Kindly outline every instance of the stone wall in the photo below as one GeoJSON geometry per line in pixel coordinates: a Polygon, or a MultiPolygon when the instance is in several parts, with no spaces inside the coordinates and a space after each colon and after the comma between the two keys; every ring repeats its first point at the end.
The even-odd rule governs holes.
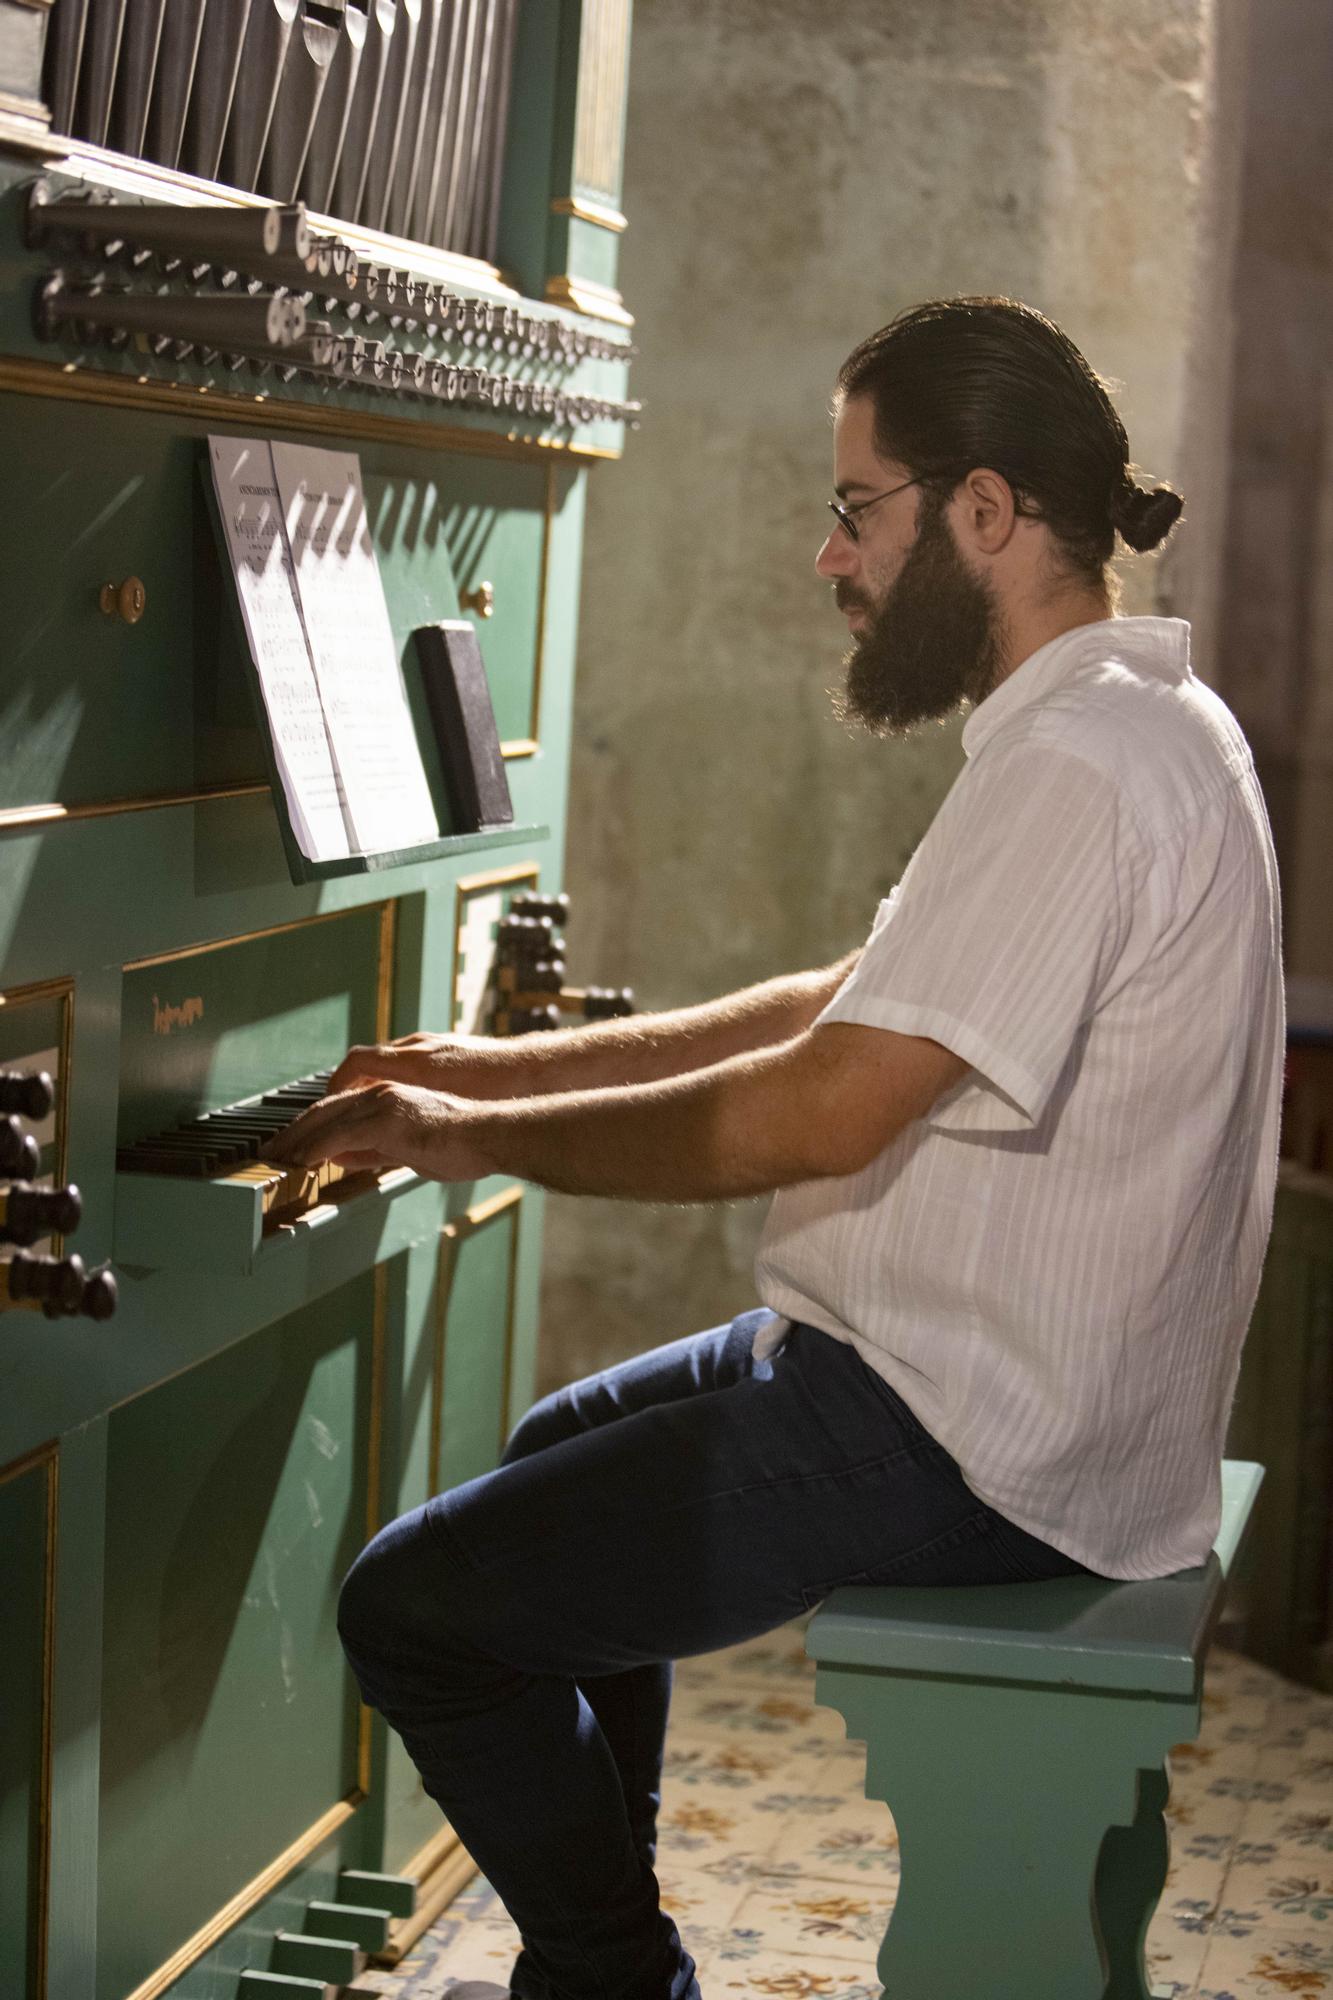
{"type": "Polygon", "coordinates": [[[1333,9],[1299,0],[1272,0],[1252,10],[1247,66],[1244,190],[1236,265],[1236,357],[1229,520],[1224,579],[1219,686],[1249,735],[1272,815],[1283,881],[1288,971],[1333,985],[1333,913],[1328,886],[1333,837],[1333,341],[1333,9]]]}
{"type": "MultiPolygon", "coordinates": [[[[1192,455],[1216,466],[1226,411],[1215,390],[1229,343],[1192,339],[1206,306],[1227,284],[1227,203],[1215,174],[1211,126],[1217,36],[1204,0],[839,0],[636,0],[624,196],[623,291],[637,318],[635,388],[647,411],[622,463],[593,474],[583,601],[569,860],[572,961],[582,979],[634,985],[645,1008],[691,1003],[783,971],[828,962],[860,942],[960,765],[956,723],[898,745],[850,738],[832,718],[826,690],[838,681],[843,628],[813,570],[831,484],[830,385],[849,347],[904,306],[941,294],[1003,292],[1038,306],[1062,324],[1118,390],[1135,460],[1148,472],[1183,485],[1192,455]]],[[[552,1197],[543,1309],[544,1386],[728,1316],[752,1303],[749,1269],[762,1203],[675,1211],[552,1197]]],[[[1169,569],[1142,558],[1127,576],[1126,610],[1202,605],[1216,565],[1191,551],[1188,519],[1169,569]]]]}

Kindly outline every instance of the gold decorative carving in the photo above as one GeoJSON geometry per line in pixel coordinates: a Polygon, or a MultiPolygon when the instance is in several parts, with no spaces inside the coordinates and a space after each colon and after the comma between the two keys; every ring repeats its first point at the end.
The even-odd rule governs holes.
{"type": "Polygon", "coordinates": [[[178,1004],[160,1002],[159,996],[153,995],[153,1029],[155,1034],[169,1035],[177,1029],[193,1027],[204,1016],[204,1002],[202,996],[190,996],[178,1004]]]}

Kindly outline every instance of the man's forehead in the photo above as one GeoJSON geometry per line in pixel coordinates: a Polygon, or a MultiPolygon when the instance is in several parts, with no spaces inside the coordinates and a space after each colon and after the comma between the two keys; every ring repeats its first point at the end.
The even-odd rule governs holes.
{"type": "Polygon", "coordinates": [[[883,459],[876,449],[874,439],[874,407],[871,398],[859,396],[844,399],[835,413],[835,493],[841,500],[880,490],[905,474],[896,461],[883,459]]]}

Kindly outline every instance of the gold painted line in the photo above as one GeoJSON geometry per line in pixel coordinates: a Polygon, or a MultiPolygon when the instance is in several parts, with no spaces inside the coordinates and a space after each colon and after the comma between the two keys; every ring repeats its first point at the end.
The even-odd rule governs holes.
{"type": "Polygon", "coordinates": [[[535,747],[540,740],[542,682],[546,649],[550,560],[556,495],[555,465],[548,461],[546,468],[543,510],[543,526],[539,565],[538,590],[538,621],[529,722],[529,734],[535,747]]]}
{"type": "MultiPolygon", "coordinates": [[[[509,1436],[509,1415],[512,1387],[517,1301],[517,1283],[523,1188],[513,1190],[514,1198],[511,1205],[515,1209],[508,1262],[508,1289],[500,1405],[500,1428],[496,1449],[497,1462],[509,1436]]],[[[500,1212],[497,1204],[490,1204],[493,1213],[500,1212]]]]}
{"type": "Polygon", "coordinates": [[[124,2000],[154,2000],[245,1915],[278,1886],[282,1879],[321,1845],[350,1818],[366,1796],[358,1788],[325,1812],[318,1821],[251,1880],[168,1960],[129,1994],[124,2000]]]}
{"type": "Polygon", "coordinates": [[[571,217],[617,233],[623,233],[627,228],[627,218],[617,210],[580,196],[555,197],[550,204],[551,212],[557,215],[571,217]]]}
{"type": "Polygon", "coordinates": [[[310,916],[232,936],[226,936],[175,950],[153,955],[125,963],[121,971],[130,972],[179,961],[226,948],[316,925],[365,915],[367,911],[385,907],[381,905],[365,904],[346,909],[318,913],[310,916]]]}
{"type": "Polygon", "coordinates": [[[29,984],[9,988],[0,993],[0,1005],[22,1005],[50,999],[64,998],[72,993],[74,982],[71,976],[60,976],[29,984]]]}
{"type": "Polygon", "coordinates": [[[272,790],[269,782],[264,780],[234,785],[211,787],[125,799],[118,799],[72,806],[51,802],[26,807],[0,810],[0,830],[25,827],[205,802],[211,800],[257,795],[272,790]]]}
{"type": "Polygon", "coordinates": [[[529,861],[515,864],[501,869],[459,879],[456,886],[460,897],[488,888],[500,887],[526,880],[536,883],[539,877],[539,863],[529,861]]]}
{"type": "MultiPolygon", "coordinates": [[[[371,1349],[371,1371],[366,1510],[366,1541],[372,1539],[379,1527],[382,1467],[382,1434],[385,1396],[384,1389],[388,1300],[388,1265],[382,1262],[374,1266],[371,1349]]],[[[372,1791],[373,1716],[369,1707],[362,1701],[358,1711],[357,1749],[358,1789],[364,1797],[372,1791]]]]}
{"type": "Polygon", "coordinates": [[[442,1229],[437,1250],[429,1431],[427,1480],[429,1497],[439,1491],[440,1458],[442,1431],[443,1387],[447,1306],[456,1255],[457,1235],[442,1229]]]}
{"type": "Polygon", "coordinates": [[[392,1030],[393,998],[398,904],[390,899],[380,906],[375,1024],[375,1040],[382,1043],[390,1038],[392,1030]]]}
{"type": "MultiPolygon", "coordinates": [[[[162,382],[25,359],[0,359],[0,390],[171,415],[185,413],[216,424],[253,426],[261,416],[266,432],[328,433],[448,453],[509,458],[541,463],[549,453],[558,453],[577,463],[619,459],[622,453],[614,448],[463,428],[358,409],[289,403],[267,395],[236,395],[208,387],[162,382]]],[[[603,310],[597,316],[616,317],[603,310]]],[[[634,323],[624,314],[623,324],[634,323]]]]}
{"type": "Polygon", "coordinates": [[[506,740],[500,744],[502,757],[507,760],[535,755],[540,748],[540,742],[534,738],[506,740]]]}
{"type": "Polygon", "coordinates": [[[53,1729],[55,1614],[59,1487],[59,1448],[52,1448],[47,1465],[44,1585],[41,1746],[37,1835],[39,1860],[37,1893],[35,1982],[37,1994],[46,2000],[49,1950],[49,1920],[53,1794],[53,1729]]]}
{"type": "Polygon", "coordinates": [[[0,1470],[0,1486],[5,1484],[30,1472],[54,1456],[58,1449],[58,1440],[51,1440],[32,1449],[0,1470]]]}

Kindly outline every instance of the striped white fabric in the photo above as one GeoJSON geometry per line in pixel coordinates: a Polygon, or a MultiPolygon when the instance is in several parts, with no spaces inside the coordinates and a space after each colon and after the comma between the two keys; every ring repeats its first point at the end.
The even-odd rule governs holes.
{"type": "Polygon", "coordinates": [[[1135,617],[1077,628],[1032,654],[969,717],[962,736],[968,761],[874,926],[859,964],[821,1016],[936,1039],[973,1065],[967,1076],[858,1175],[796,1186],[775,1196],[758,1256],[759,1297],[777,1312],[852,1343],[955,1458],[973,1491],[1012,1521],[1111,1578],[1146,1578],[1203,1562],[1218,1529],[1223,1436],[1269,1228],[1276,1170],[1283,1022],[1277,875],[1267,818],[1247,745],[1227,707],[1191,674],[1184,622],[1135,617]]]}

